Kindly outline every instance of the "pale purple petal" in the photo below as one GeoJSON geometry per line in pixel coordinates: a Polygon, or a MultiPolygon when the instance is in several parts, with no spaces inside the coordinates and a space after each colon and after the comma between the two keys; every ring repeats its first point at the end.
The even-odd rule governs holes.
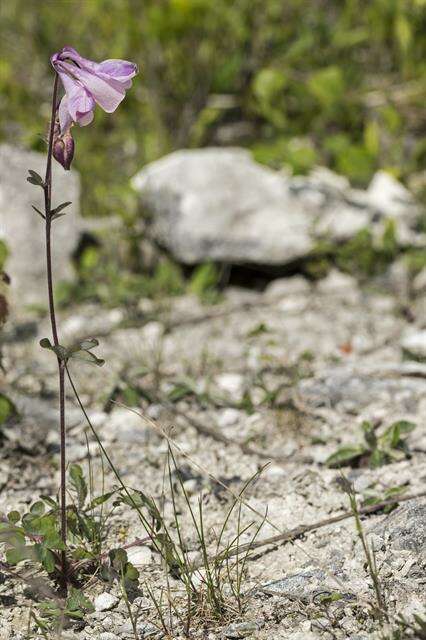
{"type": "Polygon", "coordinates": [[[51,56],[51,63],[60,77],[66,91],[66,100],[61,101],[60,110],[61,129],[70,126],[69,118],[83,126],[90,123],[93,119],[93,113],[96,103],[106,112],[111,113],[116,109],[125,96],[125,91],[131,87],[133,78],[138,72],[137,65],[126,60],[111,59],[98,63],[84,58],[73,48],[68,46],[51,56]]]}
{"type": "Polygon", "coordinates": [[[84,87],[89,94],[90,94],[103,110],[109,113],[114,112],[125,96],[125,89],[117,82],[112,79],[110,80],[75,66],[66,62],[60,62],[60,69],[78,80],[80,85],[84,87]]]}
{"type": "Polygon", "coordinates": [[[59,119],[61,134],[64,134],[68,132],[72,124],[73,120],[69,111],[68,106],[68,98],[66,94],[65,94],[62,99],[60,103],[58,111],[59,119]]]}
{"type": "MultiPolygon", "coordinates": [[[[95,101],[82,84],[62,71],[58,71],[60,77],[65,89],[67,101],[62,108],[64,112],[65,105],[71,117],[74,122],[78,122],[82,126],[89,124],[93,119],[93,111],[95,107],[95,101]]],[[[63,63],[58,64],[59,69],[63,63]]],[[[63,131],[62,123],[61,125],[61,131],[63,131]]],[[[65,115],[62,115],[62,119],[64,119],[65,115]]]]}

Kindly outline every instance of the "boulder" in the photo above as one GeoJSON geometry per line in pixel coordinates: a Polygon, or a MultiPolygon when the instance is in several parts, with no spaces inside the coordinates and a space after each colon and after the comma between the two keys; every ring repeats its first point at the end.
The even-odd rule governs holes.
{"type": "Polygon", "coordinates": [[[169,251],[179,261],[190,266],[208,260],[222,262],[280,266],[308,256],[322,239],[340,242],[350,239],[365,226],[376,229],[379,236],[383,231],[383,221],[390,217],[396,219],[397,235],[405,240],[413,235],[418,210],[404,187],[382,173],[373,179],[371,188],[367,191],[352,190],[347,180],[324,168],[318,168],[309,176],[292,176],[272,170],[255,162],[248,151],[236,148],[212,148],[178,151],[148,165],[133,177],[132,185],[139,192],[142,206],[152,214],[150,233],[154,240],[169,251]]]}
{"type": "MultiPolygon", "coordinates": [[[[11,279],[10,294],[12,304],[46,303],[46,275],[44,225],[43,221],[32,208],[32,204],[43,210],[43,190],[27,182],[28,169],[32,169],[43,176],[45,171],[46,155],[39,153],[20,149],[4,144],[0,146],[0,239],[4,240],[9,250],[6,269],[11,279]]],[[[56,281],[69,278],[72,274],[71,256],[77,245],[84,226],[83,221],[79,216],[80,183],[78,174],[74,171],[66,171],[54,161],[52,166],[53,176],[52,206],[70,200],[73,204],[66,210],[67,214],[53,223],[53,235],[52,254],[56,281]]]]}

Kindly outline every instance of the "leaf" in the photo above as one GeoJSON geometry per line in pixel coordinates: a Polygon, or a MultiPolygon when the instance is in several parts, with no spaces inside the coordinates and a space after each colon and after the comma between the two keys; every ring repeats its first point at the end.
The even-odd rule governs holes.
{"type": "Polygon", "coordinates": [[[77,493],[78,503],[79,509],[83,506],[86,499],[88,493],[86,480],[85,480],[81,466],[77,464],[71,464],[69,470],[69,474],[71,479],[71,483],[76,491],[77,493]]]}
{"type": "Polygon", "coordinates": [[[0,425],[4,424],[8,419],[17,413],[15,406],[10,399],[6,396],[0,393],[0,425]]]}
{"type": "Polygon", "coordinates": [[[36,211],[44,220],[46,219],[44,213],[41,212],[36,206],[32,205],[31,205],[35,212],[36,211]]]}
{"type": "Polygon", "coordinates": [[[36,501],[30,508],[30,513],[36,516],[41,516],[44,514],[45,510],[45,506],[43,502],[39,501],[36,501]]]}
{"type": "Polygon", "coordinates": [[[374,429],[373,425],[368,421],[364,421],[361,426],[364,432],[364,438],[369,448],[373,450],[377,447],[377,438],[374,429]]]}
{"type": "Polygon", "coordinates": [[[36,560],[35,548],[34,545],[20,545],[13,548],[6,550],[6,561],[10,564],[15,565],[22,561],[29,560],[36,560]]]}
{"type": "Polygon", "coordinates": [[[330,467],[338,467],[346,465],[350,463],[364,455],[367,451],[363,446],[359,445],[352,446],[343,447],[339,449],[334,453],[329,456],[325,462],[326,465],[330,467]]]}
{"type": "Polygon", "coordinates": [[[93,348],[97,346],[99,346],[99,341],[95,338],[88,338],[84,340],[79,344],[80,349],[84,350],[88,350],[93,348]]]}
{"type": "Polygon", "coordinates": [[[58,531],[52,531],[46,535],[43,539],[42,545],[47,549],[60,550],[66,550],[66,546],[63,541],[58,531]]]}
{"type": "Polygon", "coordinates": [[[42,348],[50,350],[55,353],[56,356],[62,361],[66,361],[70,356],[69,352],[64,346],[60,345],[51,345],[49,338],[42,338],[39,343],[42,348]]]}
{"type": "Polygon", "coordinates": [[[139,577],[139,572],[133,564],[129,562],[128,561],[125,565],[124,572],[124,576],[125,580],[127,580],[131,582],[137,582],[137,581],[139,577]]]}
{"type": "Polygon", "coordinates": [[[50,496],[42,495],[39,497],[47,504],[54,509],[57,510],[59,506],[57,502],[52,498],[50,496]]]}
{"type": "Polygon", "coordinates": [[[401,445],[401,434],[407,434],[414,430],[416,426],[415,424],[409,421],[402,420],[394,423],[389,427],[385,431],[379,439],[379,441],[383,446],[387,446],[391,448],[396,448],[401,445]]]}
{"type": "Polygon", "coordinates": [[[15,510],[10,512],[9,512],[7,516],[8,520],[13,524],[15,524],[20,521],[21,516],[19,512],[15,510]]]}
{"type": "Polygon", "coordinates": [[[113,495],[114,495],[115,491],[111,491],[95,498],[90,502],[86,510],[90,510],[104,503],[113,495]]]}
{"type": "Polygon", "coordinates": [[[85,350],[79,350],[69,354],[69,358],[81,360],[81,361],[98,366],[102,366],[105,364],[105,360],[98,358],[93,354],[89,351],[85,350]]]}
{"type": "Polygon", "coordinates": [[[44,181],[42,177],[36,172],[30,169],[28,171],[30,175],[26,178],[28,182],[34,185],[44,188],[44,181]]]}
{"type": "Polygon", "coordinates": [[[69,595],[67,599],[67,608],[69,612],[75,612],[80,610],[80,609],[86,612],[90,612],[94,611],[94,607],[90,600],[78,589],[71,586],[70,589],[69,595]]]}
{"type": "Polygon", "coordinates": [[[121,548],[120,548],[110,550],[109,555],[112,567],[118,571],[122,572],[128,562],[127,556],[127,552],[121,548]]]}
{"type": "MultiPolygon", "coordinates": [[[[59,212],[60,212],[71,204],[73,203],[71,201],[67,201],[67,202],[62,203],[55,208],[56,209],[51,210],[51,213],[52,217],[58,217],[59,212]]],[[[66,214],[61,214],[64,215],[66,214]]]]}
{"type": "Polygon", "coordinates": [[[55,559],[54,555],[50,549],[40,544],[34,545],[38,558],[45,570],[49,573],[54,573],[56,566],[55,559]]]}

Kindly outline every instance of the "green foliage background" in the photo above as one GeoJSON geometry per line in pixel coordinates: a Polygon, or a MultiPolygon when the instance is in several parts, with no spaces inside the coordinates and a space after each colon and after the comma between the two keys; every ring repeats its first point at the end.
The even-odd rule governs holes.
{"type": "Polygon", "coordinates": [[[127,179],[144,164],[176,148],[222,143],[243,144],[253,149],[257,159],[277,168],[289,164],[295,172],[305,172],[315,163],[325,163],[348,176],[355,183],[365,184],[377,167],[385,167],[404,179],[423,168],[426,154],[425,132],[426,40],[426,0],[194,0],[3,0],[0,6],[0,139],[43,150],[43,135],[48,117],[52,78],[48,57],[67,43],[87,57],[99,60],[116,56],[138,62],[141,72],[124,102],[112,117],[97,109],[95,124],[84,129],[75,128],[77,147],[75,165],[83,177],[85,215],[101,215],[131,211],[134,202],[127,179]]]}

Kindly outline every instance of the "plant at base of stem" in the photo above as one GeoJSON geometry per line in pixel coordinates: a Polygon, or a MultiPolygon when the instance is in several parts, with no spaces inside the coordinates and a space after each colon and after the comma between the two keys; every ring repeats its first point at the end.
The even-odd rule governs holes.
{"type": "Polygon", "coordinates": [[[70,131],[71,126],[75,123],[85,126],[93,120],[93,113],[97,103],[107,113],[113,112],[124,98],[126,90],[130,88],[132,79],[137,73],[137,66],[133,63],[122,60],[105,60],[99,64],[81,57],[76,50],[70,47],[65,47],[50,58],[55,72],[48,139],[46,170],[44,179],[35,171],[29,170],[28,182],[43,189],[44,197],[44,213],[34,206],[33,208],[45,222],[45,231],[48,301],[53,345],[47,340],[41,345],[52,350],[57,357],[59,388],[60,426],[60,534],[63,547],[61,554],[62,589],[66,594],[68,583],[66,548],[67,537],[66,494],[65,379],[66,364],[68,357],[79,351],[84,351],[93,357],[88,360],[101,364],[89,351],[90,346],[82,346],[69,350],[64,349],[59,342],[53,291],[53,283],[51,227],[53,221],[64,215],[61,211],[71,203],[62,203],[52,210],[52,156],[67,170],[70,168],[74,153],[74,144],[70,131]],[[61,80],[65,93],[58,105],[59,80],[61,80]]]}

